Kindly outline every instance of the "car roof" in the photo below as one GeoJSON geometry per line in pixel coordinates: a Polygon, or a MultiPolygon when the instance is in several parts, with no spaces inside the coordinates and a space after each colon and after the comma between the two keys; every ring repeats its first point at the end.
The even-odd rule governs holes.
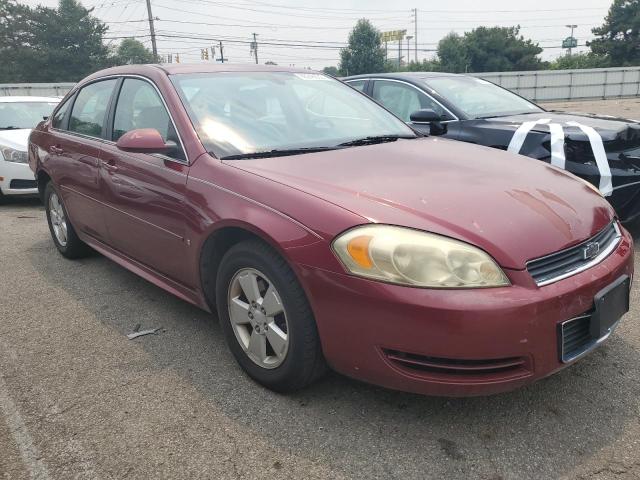
{"type": "Polygon", "coordinates": [[[416,81],[424,79],[439,77],[459,77],[465,75],[443,72],[428,72],[401,72],[391,73],[369,74],[365,74],[347,77],[343,78],[343,80],[367,79],[372,77],[379,78],[399,79],[400,80],[416,81]]]}
{"type": "Polygon", "coordinates": [[[60,98],[52,97],[26,96],[0,96],[0,103],[22,103],[26,102],[47,103],[59,103],[60,98]]]}
{"type": "Polygon", "coordinates": [[[147,75],[162,72],[168,75],[227,72],[284,72],[307,73],[318,73],[312,70],[280,66],[247,64],[237,64],[229,63],[221,64],[205,63],[191,64],[174,63],[170,64],[127,65],[115,67],[99,71],[89,77],[91,78],[100,77],[111,75],[134,74],[147,75]]]}

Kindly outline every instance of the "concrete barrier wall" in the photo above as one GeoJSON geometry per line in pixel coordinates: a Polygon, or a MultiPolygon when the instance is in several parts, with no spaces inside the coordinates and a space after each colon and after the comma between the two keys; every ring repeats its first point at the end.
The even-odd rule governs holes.
{"type": "Polygon", "coordinates": [[[584,99],[604,99],[640,96],[640,67],[621,67],[617,68],[569,70],[553,70],[535,71],[475,73],[470,75],[482,78],[497,84],[533,101],[562,101],[584,99]]]}
{"type": "MultiPolygon", "coordinates": [[[[475,73],[471,75],[496,83],[533,101],[562,101],[584,99],[603,99],[640,96],[640,67],[621,67],[617,68],[570,70],[556,70],[505,72],[495,72],[475,73]]],[[[32,84],[0,84],[0,96],[15,95],[40,96],[63,96],[73,87],[74,83],[36,83],[32,84]]]]}
{"type": "Polygon", "coordinates": [[[0,84],[0,96],[34,96],[57,97],[63,97],[76,83],[33,83],[29,84],[25,83],[23,84],[0,84]]]}

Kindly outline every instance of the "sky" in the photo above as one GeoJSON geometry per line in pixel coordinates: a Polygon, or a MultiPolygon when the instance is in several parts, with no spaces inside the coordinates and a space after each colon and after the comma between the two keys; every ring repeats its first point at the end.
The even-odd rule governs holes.
{"type": "MultiPolygon", "coordinates": [[[[574,35],[580,45],[593,38],[591,29],[602,24],[612,0],[451,0],[439,2],[420,0],[237,0],[229,2],[218,0],[150,0],[155,21],[159,55],[179,54],[181,63],[202,63],[201,50],[215,45],[219,59],[218,41],[223,40],[225,60],[237,63],[255,62],[250,50],[253,33],[257,34],[259,63],[270,61],[278,64],[317,69],[338,64],[340,48],[346,44],[349,32],[359,18],[367,18],[382,31],[407,29],[407,35],[416,36],[413,9],[417,9],[418,59],[433,58],[437,42],[449,32],[463,33],[479,26],[521,26],[521,34],[545,48],[541,56],[545,60],[551,60],[565,53],[560,47],[563,39],[571,34],[567,24],[577,24],[574,35]]],[[[105,40],[115,45],[124,37],[136,38],[151,48],[146,0],[80,0],[85,7],[94,9],[92,13],[110,26],[105,40]]],[[[57,0],[18,0],[33,6],[39,4],[55,7],[57,0]]],[[[397,43],[389,46],[389,55],[397,59],[398,47],[397,43]]],[[[415,59],[415,44],[411,38],[411,59],[415,59]]],[[[406,48],[406,39],[402,45],[404,57],[406,48]]],[[[589,50],[583,46],[574,51],[589,50]]]]}

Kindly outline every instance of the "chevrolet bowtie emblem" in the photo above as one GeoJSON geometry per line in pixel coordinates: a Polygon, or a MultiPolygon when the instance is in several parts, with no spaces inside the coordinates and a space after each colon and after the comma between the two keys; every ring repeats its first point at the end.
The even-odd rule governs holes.
{"type": "Polygon", "coordinates": [[[600,251],[600,246],[598,242],[588,242],[583,249],[583,258],[584,260],[588,260],[593,258],[597,256],[600,251]]]}

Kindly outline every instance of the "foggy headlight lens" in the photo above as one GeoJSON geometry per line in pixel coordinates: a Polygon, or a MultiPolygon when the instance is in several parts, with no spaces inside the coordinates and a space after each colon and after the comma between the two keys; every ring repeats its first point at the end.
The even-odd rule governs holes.
{"type": "Polygon", "coordinates": [[[346,268],[353,274],[372,279],[404,285],[429,288],[474,288],[508,286],[510,282],[502,270],[487,253],[469,244],[442,236],[401,227],[378,225],[371,225],[354,228],[337,237],[333,243],[333,249],[346,268]]]}
{"type": "Polygon", "coordinates": [[[9,147],[2,147],[0,150],[5,161],[9,162],[18,163],[28,163],[28,152],[24,151],[17,150],[9,147]]]}

